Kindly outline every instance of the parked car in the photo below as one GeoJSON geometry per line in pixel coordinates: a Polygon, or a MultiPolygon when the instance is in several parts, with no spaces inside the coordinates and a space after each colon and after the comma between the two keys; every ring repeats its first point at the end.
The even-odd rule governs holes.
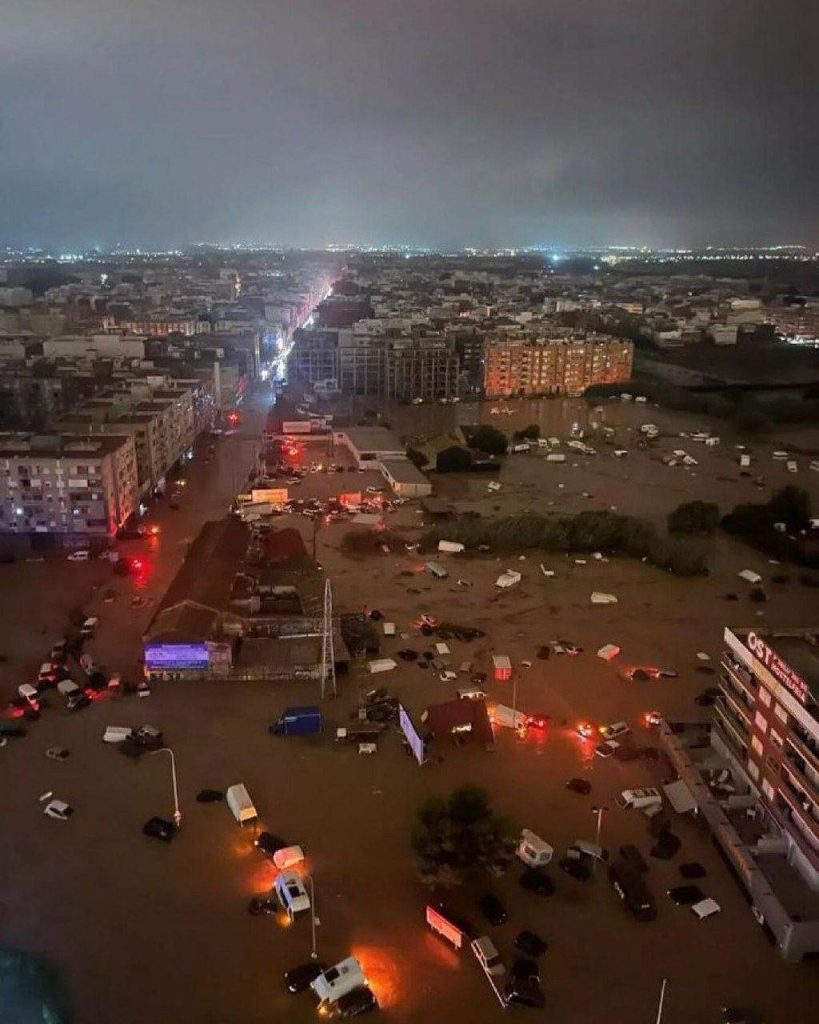
{"type": "Polygon", "coordinates": [[[82,691],[78,693],[73,693],[67,698],[66,705],[68,711],[73,711],[80,710],[89,706],[91,702],[90,698],[82,691]]]}
{"type": "Polygon", "coordinates": [[[45,806],[43,814],[57,820],[66,821],[72,816],[74,810],[67,802],[60,800],[52,800],[45,806]]]}
{"type": "Polygon", "coordinates": [[[176,828],[174,823],[154,815],[143,827],[143,834],[149,837],[156,838],[169,843],[173,838],[176,832],[176,828]]]}
{"type": "Polygon", "coordinates": [[[608,740],[603,743],[595,747],[595,755],[605,759],[613,756],[620,746],[618,742],[614,740],[608,740]]]}
{"type": "Polygon", "coordinates": [[[510,976],[518,980],[534,980],[540,982],[539,969],[538,965],[535,960],[528,958],[520,957],[515,959],[510,972],[510,976]]]}
{"type": "Polygon", "coordinates": [[[517,979],[511,978],[506,989],[506,997],[508,1004],[540,1009],[545,1006],[545,997],[539,983],[533,979],[517,979]]]}
{"type": "Polygon", "coordinates": [[[576,727],[576,731],[581,738],[584,739],[590,738],[594,732],[594,728],[589,722],[581,722],[576,727]]]}
{"type": "Polygon", "coordinates": [[[621,858],[641,873],[646,873],[649,869],[645,860],[637,847],[632,844],[627,844],[620,847],[619,852],[621,858]]]}
{"type": "Polygon", "coordinates": [[[681,847],[681,841],[677,836],[668,831],[663,831],[659,836],[657,841],[650,851],[652,857],[659,859],[666,860],[670,859],[678,853],[681,847]]]}
{"type": "Polygon", "coordinates": [[[565,872],[577,880],[586,881],[592,877],[593,862],[591,858],[583,857],[579,858],[565,857],[558,862],[558,866],[565,872]]]}
{"type": "Polygon", "coordinates": [[[271,858],[281,849],[286,849],[290,844],[285,840],[268,832],[262,831],[254,840],[254,846],[271,858]]]}
{"type": "Polygon", "coordinates": [[[508,913],[502,902],[495,896],[491,894],[486,894],[479,901],[479,908],[484,917],[493,925],[498,926],[504,923],[508,920],[508,913]]]}
{"type": "Polygon", "coordinates": [[[526,727],[539,730],[543,730],[547,729],[551,721],[551,716],[544,714],[535,713],[526,716],[525,723],[526,727]]]}
{"type": "Polygon", "coordinates": [[[705,877],[707,873],[705,868],[700,864],[696,862],[688,862],[683,864],[679,865],[679,871],[681,876],[686,879],[697,879],[705,877]]]}
{"type": "Polygon", "coordinates": [[[316,960],[292,968],[285,972],[284,980],[287,990],[292,993],[299,993],[308,989],[312,981],[329,967],[326,963],[316,960]]]}
{"type": "Polygon", "coordinates": [[[605,740],[614,740],[630,734],[631,730],[628,724],[624,721],[619,721],[599,727],[599,731],[605,740]]]}
{"type": "Polygon", "coordinates": [[[533,868],[528,868],[520,875],[519,882],[521,887],[540,896],[549,896],[554,894],[555,890],[555,885],[551,878],[543,871],[533,868]]]}
{"type": "Polygon", "coordinates": [[[523,930],[515,937],[514,944],[517,949],[528,957],[540,957],[545,953],[548,947],[546,941],[530,930],[523,930]]]}
{"type": "Polygon", "coordinates": [[[275,915],[279,913],[281,909],[279,902],[273,895],[260,895],[252,897],[248,904],[248,911],[252,916],[269,915],[275,915]]]}
{"type": "Polygon", "coordinates": [[[573,777],[566,781],[566,788],[582,795],[588,795],[591,793],[592,787],[591,783],[587,780],[575,777],[573,777]]]}
{"type": "Polygon", "coordinates": [[[364,986],[355,989],[339,997],[335,1002],[330,1004],[328,1012],[328,1017],[343,1019],[357,1016],[378,1010],[378,1002],[370,987],[364,986]]]}
{"type": "Polygon", "coordinates": [[[681,906],[690,906],[705,899],[705,895],[699,887],[695,885],[683,885],[668,890],[667,894],[676,905],[681,906]]]}

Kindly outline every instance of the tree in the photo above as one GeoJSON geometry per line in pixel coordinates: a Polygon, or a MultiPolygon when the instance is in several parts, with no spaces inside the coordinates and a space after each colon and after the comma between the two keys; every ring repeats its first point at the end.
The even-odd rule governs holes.
{"type": "Polygon", "coordinates": [[[427,463],[427,458],[424,453],[414,448],[408,447],[406,450],[406,456],[419,470],[423,470],[427,463]]]}
{"type": "Polygon", "coordinates": [[[436,468],[438,472],[464,472],[470,470],[472,462],[471,456],[468,450],[461,446],[456,445],[442,450],[438,454],[436,460],[436,468]]]}
{"type": "Polygon", "coordinates": [[[695,500],[682,503],[668,515],[667,520],[669,532],[687,534],[711,533],[716,529],[720,519],[719,507],[714,503],[695,500]]]}
{"type": "Polygon", "coordinates": [[[448,798],[433,797],[425,801],[418,809],[411,837],[411,845],[419,863],[419,867],[423,880],[433,885],[456,884],[461,880],[462,872],[474,868],[485,868],[509,856],[515,840],[511,826],[493,811],[486,791],[479,787],[465,786],[453,791],[448,798]]]}
{"type": "Polygon", "coordinates": [[[806,491],[789,484],[775,493],[768,502],[768,508],[774,522],[780,521],[785,523],[788,529],[795,530],[805,529],[809,526],[812,514],[810,496],[806,491]]]}
{"type": "Polygon", "coordinates": [[[474,432],[469,439],[470,447],[488,454],[501,455],[507,453],[507,439],[503,432],[491,426],[484,425],[479,427],[474,432]]]}
{"type": "Polygon", "coordinates": [[[540,436],[540,429],[538,423],[533,423],[520,430],[513,433],[513,437],[515,441],[530,440],[528,439],[537,440],[540,436]]]}

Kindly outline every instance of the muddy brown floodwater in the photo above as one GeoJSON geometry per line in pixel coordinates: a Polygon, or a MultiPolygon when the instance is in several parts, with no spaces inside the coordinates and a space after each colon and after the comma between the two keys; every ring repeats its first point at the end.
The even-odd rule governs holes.
{"type": "MultiPolygon", "coordinates": [[[[692,697],[713,681],[697,670],[700,650],[718,664],[723,625],[816,626],[818,612],[810,592],[793,582],[768,586],[769,602],[754,605],[735,573],[748,565],[770,577],[767,559],[721,536],[711,541],[712,574],[684,581],[628,559],[542,558],[556,576],[545,579],[537,555],[448,559],[449,579],[404,576],[423,562],[403,549],[356,561],[341,554],[342,523],[319,532],[318,555],[333,583],[337,611],[378,608],[409,637],[384,640],[384,653],[430,647],[415,625],[423,612],[484,629],[487,637],[469,644],[450,641],[452,660],[488,670],[493,652],[512,657],[518,707],[551,715],[550,729],[522,740],[503,730],[493,751],[442,744],[439,764],[419,769],[390,734],[371,758],[331,741],[335,725],[345,722],[370,679],[361,663],[340,681],[340,697],[325,704],[325,736],[274,740],[265,728],[287,704],[317,701],[314,684],[177,683],[155,687],[150,699],[101,702],[74,716],[54,705],[22,740],[0,750],[0,875],[3,879],[2,942],[43,955],[61,966],[73,1003],[75,1024],[258,1024],[314,1021],[311,1000],[284,994],[281,972],[310,957],[309,920],[286,928],[274,918],[248,916],[246,900],[271,884],[273,872],[223,804],[196,804],[197,790],[245,782],[267,829],[304,846],[317,900],[319,955],[330,962],[352,953],[360,957],[389,1021],[491,1024],[504,1014],[470,953],[454,953],[423,925],[426,892],[418,881],[408,843],[415,808],[423,799],[468,782],[487,787],[498,810],[548,840],[560,853],[573,839],[594,837],[594,806],[603,805],[602,841],[611,850],[628,841],[649,852],[644,818],[617,808],[613,798],[623,788],[659,782],[663,769],[649,762],[602,761],[574,732],[576,722],[629,719],[641,742],[652,742],[638,718],[655,707],[671,718],[706,718],[692,697]],[[106,724],[139,725],[145,720],[161,727],[176,755],[184,820],[181,834],[168,847],[140,835],[146,818],[172,812],[171,779],[164,756],[131,761],[100,740],[106,724]],[[644,662],[678,669],[679,679],[625,683],[621,667],[644,662]],[[37,798],[48,790],[76,807],[67,824],[44,818],[37,798]],[[537,647],[560,636],[585,647],[580,656],[537,660],[537,647]],[[523,573],[522,583],[501,595],[493,581],[507,566],[523,573]],[[575,774],[590,779],[590,797],[567,792],[564,781],[575,774]],[[594,652],[607,641],[622,646],[621,658],[606,664],[594,652]],[[618,605],[590,606],[592,589],[616,593],[618,605]],[[58,743],[72,752],[65,763],[46,760],[44,750],[58,743]],[[722,600],[726,590],[741,595],[735,604],[722,600]]],[[[508,964],[516,931],[529,926],[549,940],[542,970],[547,1009],[519,1014],[560,1024],[652,1023],[662,978],[669,979],[663,1024],[712,1024],[725,1003],[755,1004],[773,1024],[811,1022],[817,986],[816,966],[783,964],[756,924],[742,893],[699,823],[688,819],[673,823],[684,848],[671,862],[651,861],[647,880],[660,909],[653,924],[633,921],[614,894],[603,870],[587,885],[552,870],[557,892],[545,900],[522,892],[516,872],[453,890],[451,900],[461,913],[481,925],[476,900],[492,889],[509,905],[509,924],[485,927],[508,964]],[[722,905],[722,913],[702,923],[667,899],[682,860],[700,860],[709,871],[701,886],[722,905]]],[[[712,449],[681,441],[701,462],[694,470],[668,469],[658,458],[678,441],[669,437],[617,461],[608,449],[558,468],[533,455],[507,458],[500,495],[489,497],[484,479],[442,478],[439,491],[487,515],[494,509],[610,507],[660,518],[686,496],[707,496],[723,505],[761,498],[788,481],[817,490],[804,458],[795,478],[769,456],[787,437],[753,445],[767,482],[764,492],[738,476],[733,438],[712,449]]],[[[77,602],[100,616],[102,627],[90,650],[111,669],[136,670],[140,636],[152,609],[132,607],[135,580],[113,578],[107,565],[57,562],[3,566],[2,679],[7,690],[31,672],[77,602]]],[[[162,529],[141,594],[158,599],[202,521],[226,511],[239,467],[249,466],[261,409],[247,416],[243,435],[223,439],[209,464],[199,455],[190,471],[183,510],[156,512],[162,529]]],[[[427,704],[451,696],[451,686],[403,661],[397,671],[378,677],[417,717],[427,704]]],[[[691,418],[612,404],[604,410],[628,439],[648,420],[670,433],[702,425],[691,418]]],[[[543,402],[549,432],[564,438],[584,407],[575,403],[543,402]]],[[[420,518],[412,502],[389,519],[416,540],[420,518]]],[[[301,496],[330,492],[332,479],[318,474],[301,485],[301,496]]],[[[528,408],[490,422],[519,427],[536,419],[528,408]]],[[[491,699],[512,702],[512,683],[489,684],[491,699]]],[[[430,417],[469,417],[467,407],[421,410],[430,417]]],[[[418,427],[418,410],[391,411],[396,430],[405,416],[418,427]]],[[[308,520],[294,516],[288,523],[310,534],[308,520]]],[[[377,475],[363,474],[358,484],[377,483],[377,475]]]]}

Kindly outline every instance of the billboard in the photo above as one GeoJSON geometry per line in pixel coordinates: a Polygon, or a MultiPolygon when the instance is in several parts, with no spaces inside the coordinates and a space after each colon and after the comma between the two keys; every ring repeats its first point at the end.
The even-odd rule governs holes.
{"type": "Polygon", "coordinates": [[[268,489],[253,489],[251,493],[251,501],[254,503],[268,503],[276,506],[285,504],[288,500],[288,488],[270,488],[268,489]]]}
{"type": "Polygon", "coordinates": [[[144,650],[145,665],[148,670],[163,671],[194,670],[198,669],[207,670],[209,666],[209,659],[208,646],[205,642],[191,644],[146,644],[144,650]]]}
{"type": "Polygon", "coordinates": [[[461,929],[452,923],[442,914],[431,906],[427,904],[426,911],[426,921],[430,928],[446,939],[458,950],[462,947],[464,934],[461,929]]]}
{"type": "Polygon", "coordinates": [[[405,708],[399,704],[399,725],[405,736],[412,752],[416,759],[419,765],[423,764],[425,759],[425,745],[423,740],[418,732],[405,708]]]}

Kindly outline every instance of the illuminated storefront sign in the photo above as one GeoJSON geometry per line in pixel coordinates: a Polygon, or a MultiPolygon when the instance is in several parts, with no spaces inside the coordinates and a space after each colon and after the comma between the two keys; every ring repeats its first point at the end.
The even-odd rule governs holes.
{"type": "Polygon", "coordinates": [[[747,639],[747,647],[762,664],[770,671],[773,676],[796,696],[802,704],[806,704],[809,690],[806,682],[786,663],[754,632],[749,632],[747,639]]]}
{"type": "Polygon", "coordinates": [[[147,644],[144,649],[145,665],[148,670],[161,671],[168,671],[208,669],[209,665],[209,657],[208,646],[205,642],[194,644],[147,644]]]}

